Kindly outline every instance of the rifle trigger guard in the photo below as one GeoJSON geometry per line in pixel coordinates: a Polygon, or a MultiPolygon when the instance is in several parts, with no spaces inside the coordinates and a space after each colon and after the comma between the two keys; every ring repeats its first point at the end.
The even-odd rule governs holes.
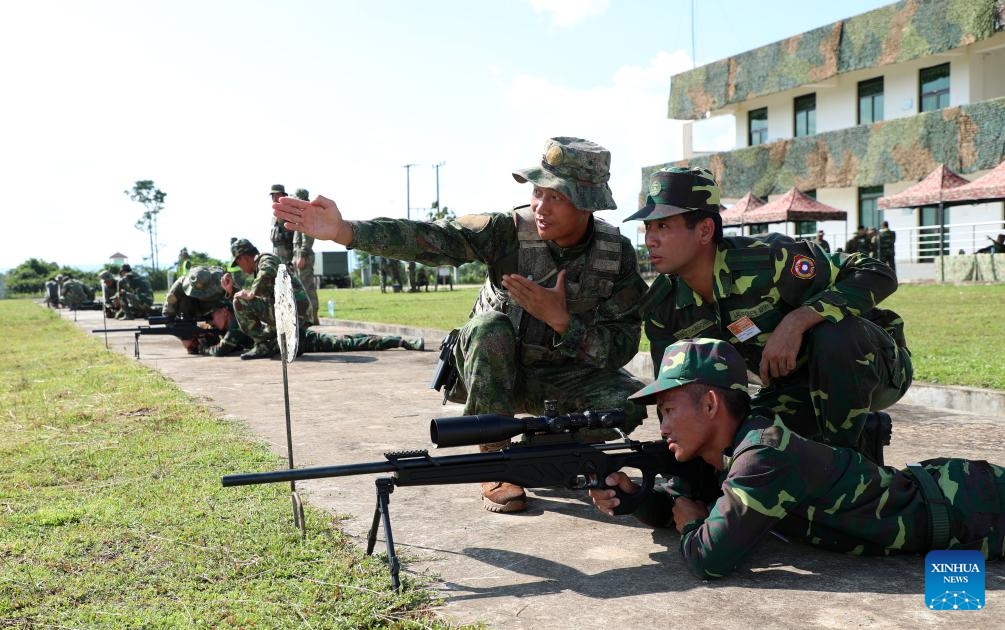
{"type": "Polygon", "coordinates": [[[641,503],[652,491],[655,484],[655,474],[644,474],[641,486],[638,491],[631,493],[625,493],[616,487],[612,488],[615,492],[616,497],[619,499],[619,505],[613,509],[614,515],[623,515],[635,513],[641,503]]]}

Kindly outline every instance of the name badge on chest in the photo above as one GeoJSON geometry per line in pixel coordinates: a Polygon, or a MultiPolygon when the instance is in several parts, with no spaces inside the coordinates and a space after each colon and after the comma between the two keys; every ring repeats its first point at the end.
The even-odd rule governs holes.
{"type": "Polygon", "coordinates": [[[743,316],[727,326],[728,330],[742,343],[758,335],[761,331],[749,316],[743,316]]]}

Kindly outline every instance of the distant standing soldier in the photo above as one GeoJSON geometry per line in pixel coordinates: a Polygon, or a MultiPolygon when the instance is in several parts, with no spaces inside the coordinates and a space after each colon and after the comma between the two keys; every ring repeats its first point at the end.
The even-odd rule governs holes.
{"type": "Polygon", "coordinates": [[[124,263],[120,270],[120,277],[118,283],[118,296],[120,304],[120,309],[116,314],[116,319],[131,319],[148,317],[151,313],[153,302],[153,292],[149,280],[145,277],[133,272],[130,265],[124,263]]]}
{"type": "Polygon", "coordinates": [[[890,266],[896,272],[895,257],[895,249],[896,233],[889,228],[888,221],[883,221],[882,226],[878,234],[878,259],[890,266]]]}
{"type": "MultiPolygon", "coordinates": [[[[283,222],[277,219],[273,219],[271,234],[271,241],[273,245],[273,254],[279,258],[281,262],[288,265],[292,262],[293,256],[293,245],[294,233],[284,227],[283,222]]],[[[280,184],[276,184],[271,187],[270,193],[273,203],[277,202],[279,198],[287,196],[284,185],[280,184]]]]}
{"type": "Polygon", "coordinates": [[[830,253],[831,251],[829,243],[825,240],[823,231],[819,230],[816,235],[816,237],[813,242],[816,244],[827,253],[830,253]]]}
{"type": "Polygon", "coordinates": [[[190,268],[190,257],[187,248],[180,249],[178,261],[176,268],[177,277],[179,278],[187,274],[190,268]]]}
{"type": "Polygon", "coordinates": [[[114,317],[120,308],[117,292],[118,292],[117,279],[110,271],[106,269],[99,274],[102,290],[102,307],[106,316],[110,317],[114,317]]]}
{"type": "Polygon", "coordinates": [[[857,253],[861,253],[867,256],[871,256],[869,241],[866,229],[863,225],[859,225],[856,234],[846,243],[845,252],[849,254],[857,253]]]}
{"type": "MultiPolygon", "coordinates": [[[[316,281],[314,273],[315,259],[315,254],[313,250],[314,238],[299,232],[293,232],[293,243],[294,253],[293,264],[311,302],[309,313],[312,325],[319,325],[318,312],[319,306],[316,281]]],[[[309,194],[307,189],[301,188],[296,190],[295,197],[308,202],[309,194]]]]}
{"type": "Polygon", "coordinates": [[[49,308],[59,308],[59,287],[55,277],[48,280],[45,284],[46,297],[45,302],[49,308]]]}
{"type": "Polygon", "coordinates": [[[73,279],[68,276],[64,276],[64,279],[60,287],[60,301],[63,307],[71,309],[78,309],[83,303],[93,301],[95,294],[94,290],[79,280],[73,279]]]}

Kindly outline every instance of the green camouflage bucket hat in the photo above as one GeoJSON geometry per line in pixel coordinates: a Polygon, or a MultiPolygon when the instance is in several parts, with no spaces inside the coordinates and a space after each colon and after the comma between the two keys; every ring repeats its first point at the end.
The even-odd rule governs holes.
{"type": "Polygon", "coordinates": [[[689,383],[699,383],[727,389],[737,389],[746,392],[748,385],[747,373],[744,360],[736,349],[725,341],[703,338],[678,341],[667,348],[664,354],[657,379],[651,384],[628,397],[643,404],[655,404],[657,394],[689,383]]]}
{"type": "Polygon", "coordinates": [[[716,213],[720,212],[720,190],[711,172],[701,167],[674,167],[669,169],[655,172],[651,175],[645,205],[628,218],[624,221],[637,220],[649,221],[699,210],[716,213]]]}
{"type": "Polygon", "coordinates": [[[115,279],[112,273],[107,270],[103,270],[98,276],[101,281],[112,281],[115,279]]]}
{"type": "Polygon", "coordinates": [[[210,298],[217,299],[223,292],[221,279],[225,271],[217,267],[211,267],[197,266],[189,271],[182,281],[182,290],[185,295],[192,298],[202,300],[210,298]]]}
{"type": "Polygon", "coordinates": [[[540,187],[557,190],[567,197],[579,210],[592,211],[617,208],[608,184],[610,177],[610,152],[602,146],[584,139],[571,137],[555,137],[547,141],[540,165],[512,172],[514,179],[520,183],[530,182],[540,187]]]}
{"type": "Polygon", "coordinates": [[[280,184],[276,184],[271,186],[269,195],[275,194],[279,194],[283,196],[287,196],[284,185],[280,184]]]}
{"type": "Polygon", "coordinates": [[[256,247],[251,242],[246,239],[232,239],[231,244],[232,261],[231,261],[230,266],[232,267],[236,266],[236,262],[238,257],[244,254],[249,254],[256,255],[259,253],[256,247]]]}

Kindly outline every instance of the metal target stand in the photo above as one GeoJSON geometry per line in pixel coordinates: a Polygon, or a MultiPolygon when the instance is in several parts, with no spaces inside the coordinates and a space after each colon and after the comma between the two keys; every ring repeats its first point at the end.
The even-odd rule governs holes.
{"type": "MultiPolygon", "coordinates": [[[[278,271],[275,286],[275,321],[281,356],[288,459],[288,467],[292,470],[294,466],[288,372],[287,366],[296,358],[299,339],[297,312],[291,279],[286,265],[281,265],[278,271]]],[[[300,530],[302,539],[306,537],[306,525],[302,500],[296,488],[296,480],[290,480],[290,486],[294,525],[300,530]]]]}

